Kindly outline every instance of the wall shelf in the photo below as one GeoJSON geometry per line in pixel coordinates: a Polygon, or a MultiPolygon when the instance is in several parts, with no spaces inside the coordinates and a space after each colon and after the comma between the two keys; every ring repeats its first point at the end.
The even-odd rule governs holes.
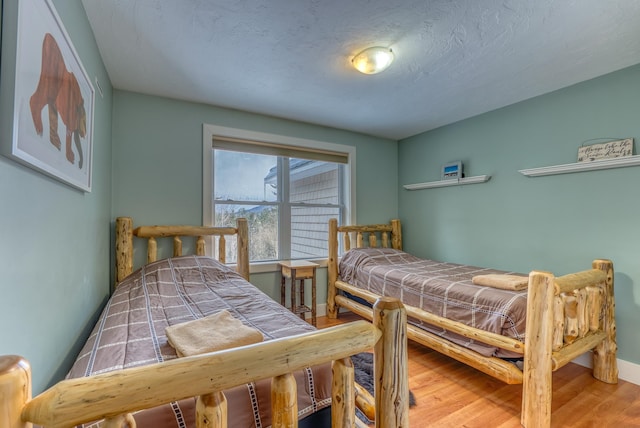
{"type": "Polygon", "coordinates": [[[520,173],[529,177],[533,177],[571,173],[586,171],[606,169],[636,166],[640,165],[640,155],[636,155],[617,158],[597,160],[596,161],[567,164],[519,170],[520,173]]]}
{"type": "Polygon", "coordinates": [[[407,190],[415,190],[431,188],[451,186],[455,186],[472,184],[483,183],[488,181],[492,177],[488,175],[483,175],[481,176],[477,176],[465,178],[444,180],[412,184],[402,185],[407,190]]]}

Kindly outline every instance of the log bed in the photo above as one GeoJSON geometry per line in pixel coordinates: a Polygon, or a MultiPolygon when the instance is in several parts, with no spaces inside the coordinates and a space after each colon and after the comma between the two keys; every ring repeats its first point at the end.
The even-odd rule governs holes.
{"type": "MultiPolygon", "coordinates": [[[[105,428],[136,427],[132,412],[191,397],[196,397],[195,419],[197,428],[230,427],[234,421],[227,421],[227,403],[223,390],[263,379],[271,379],[272,427],[292,427],[298,425],[298,409],[294,371],[332,361],[331,407],[331,423],[333,427],[360,426],[355,414],[357,388],[354,382],[354,368],[349,356],[374,349],[375,417],[377,427],[395,428],[408,426],[409,397],[407,363],[406,310],[397,299],[380,298],[373,307],[373,324],[361,321],[236,348],[173,359],[162,362],[61,381],[32,399],[30,364],[23,357],[12,355],[0,356],[0,425],[4,428],[25,428],[35,424],[48,427],[68,427],[101,419],[105,428]]],[[[248,279],[247,226],[245,219],[239,219],[237,227],[223,228],[183,226],[157,226],[133,228],[131,218],[118,218],[116,222],[116,279],[119,284],[133,269],[133,236],[148,238],[148,262],[157,258],[157,237],[174,237],[174,257],[182,256],[182,236],[196,236],[196,253],[204,255],[204,237],[210,235],[221,236],[236,235],[238,240],[238,272],[248,279]]],[[[225,238],[218,240],[218,253],[225,255],[225,238]]]]}
{"type": "MultiPolygon", "coordinates": [[[[410,323],[407,327],[408,338],[440,352],[509,384],[523,384],[521,424],[526,427],[549,427],[551,423],[552,373],[585,352],[592,351],[593,361],[593,377],[604,382],[615,384],[618,378],[613,273],[613,265],[610,260],[593,260],[591,269],[558,277],[543,271],[530,271],[526,292],[526,340],[522,341],[474,328],[466,324],[438,316],[405,303],[408,317],[479,342],[481,342],[522,355],[523,369],[504,359],[479,354],[410,323]]],[[[372,310],[366,302],[372,303],[380,296],[343,281],[339,272],[339,246],[342,241],[345,253],[352,248],[381,247],[402,250],[401,224],[399,220],[393,220],[388,224],[352,226],[338,226],[336,219],[329,221],[328,291],[327,312],[329,318],[337,318],[339,307],[344,308],[372,320],[372,310]]]]}

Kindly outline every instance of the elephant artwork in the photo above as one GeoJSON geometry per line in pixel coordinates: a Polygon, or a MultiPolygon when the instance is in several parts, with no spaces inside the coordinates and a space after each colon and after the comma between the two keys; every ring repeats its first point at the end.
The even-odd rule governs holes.
{"type": "Polygon", "coordinates": [[[46,33],[42,45],[42,60],[41,71],[37,88],[31,97],[29,103],[35,129],[38,135],[43,135],[43,128],[42,111],[47,105],[49,121],[49,140],[57,149],[61,151],[61,142],[58,132],[58,115],[66,128],[66,158],[71,164],[75,164],[75,156],[71,143],[73,138],[78,157],[78,167],[82,170],[84,157],[80,138],[86,137],[87,123],[84,102],[78,82],[74,74],[67,70],[61,51],[55,39],[50,33],[46,33]]]}

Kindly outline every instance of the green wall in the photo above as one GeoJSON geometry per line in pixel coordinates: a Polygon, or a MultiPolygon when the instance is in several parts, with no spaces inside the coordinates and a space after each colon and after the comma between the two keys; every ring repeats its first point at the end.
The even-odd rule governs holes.
{"type": "MultiPolygon", "coordinates": [[[[116,216],[132,216],[135,224],[202,224],[202,125],[208,124],[346,145],[356,146],[356,178],[358,185],[356,196],[356,214],[359,222],[382,222],[397,216],[398,198],[397,142],[350,132],[205,105],[115,90],[113,121],[113,211],[116,216]]],[[[279,299],[279,279],[275,273],[252,274],[251,281],[272,297],[279,299]]],[[[326,299],[326,269],[320,269],[318,276],[318,302],[323,303],[326,299]]],[[[144,248],[136,246],[134,257],[138,264],[144,260],[144,248]]]]}
{"type": "MultiPolygon", "coordinates": [[[[110,291],[110,240],[109,227],[111,207],[111,87],[80,0],[58,0],[54,3],[92,82],[97,76],[104,91],[104,99],[96,92],[94,127],[93,184],[91,193],[81,192],[0,155],[0,258],[3,272],[0,281],[0,354],[18,354],[28,359],[32,365],[34,394],[65,374],[73,360],[110,291]]],[[[15,70],[17,0],[4,0],[0,101],[0,145],[11,145],[15,70]]]]}
{"type": "Polygon", "coordinates": [[[635,138],[636,148],[640,143],[640,126],[638,102],[640,98],[640,65],[406,139],[399,142],[399,213],[403,223],[405,249],[418,255],[436,259],[525,272],[536,269],[551,271],[558,275],[589,268],[594,258],[608,258],[614,261],[619,358],[640,364],[640,342],[636,328],[640,323],[640,229],[635,228],[640,210],[640,198],[636,187],[640,182],[640,167],[625,168],[532,178],[521,175],[517,170],[576,162],[579,145],[594,138],[635,138]],[[488,183],[412,191],[403,190],[401,185],[439,180],[441,164],[457,160],[463,160],[466,176],[492,175],[488,183]]]}

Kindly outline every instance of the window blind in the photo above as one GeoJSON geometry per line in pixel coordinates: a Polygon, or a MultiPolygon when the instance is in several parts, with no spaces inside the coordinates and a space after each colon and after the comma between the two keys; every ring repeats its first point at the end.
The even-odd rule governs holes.
{"type": "Polygon", "coordinates": [[[227,137],[212,136],[212,147],[216,149],[248,153],[279,156],[300,159],[313,160],[345,164],[348,164],[348,154],[340,152],[296,146],[267,142],[252,141],[227,137]]]}

